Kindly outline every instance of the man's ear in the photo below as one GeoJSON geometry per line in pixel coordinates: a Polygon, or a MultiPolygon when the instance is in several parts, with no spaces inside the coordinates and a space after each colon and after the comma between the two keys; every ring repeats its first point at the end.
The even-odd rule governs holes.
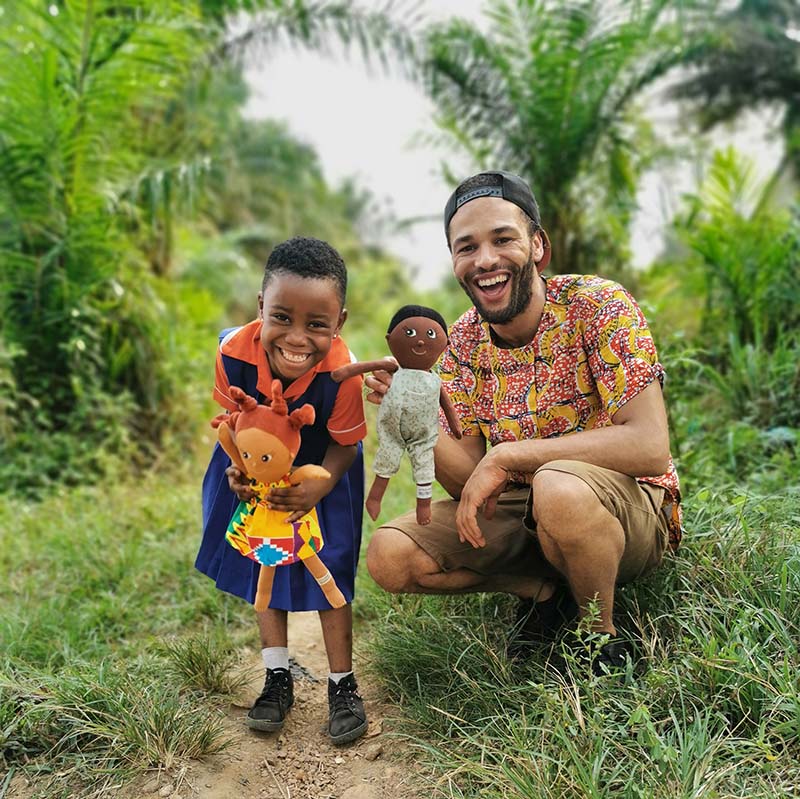
{"type": "Polygon", "coordinates": [[[542,258],[544,254],[544,245],[541,233],[538,229],[530,238],[531,248],[531,254],[532,254],[534,263],[538,263],[542,258]]]}

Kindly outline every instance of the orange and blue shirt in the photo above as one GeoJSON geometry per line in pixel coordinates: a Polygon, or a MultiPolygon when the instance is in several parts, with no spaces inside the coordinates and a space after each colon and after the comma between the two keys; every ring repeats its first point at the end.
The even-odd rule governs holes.
{"type": "MultiPolygon", "coordinates": [[[[264,396],[271,397],[271,385],[273,378],[266,353],[261,343],[261,320],[254,320],[246,325],[233,330],[221,340],[217,355],[213,399],[229,411],[238,411],[238,406],[229,395],[230,384],[236,385],[235,377],[232,381],[230,375],[235,373],[237,363],[255,366],[257,370],[257,389],[264,396]]],[[[326,422],[327,431],[335,442],[344,446],[355,444],[365,438],[366,430],[362,394],[362,376],[356,376],[343,381],[340,385],[332,412],[326,422]]],[[[353,355],[341,338],[335,338],[326,357],[284,389],[284,397],[289,404],[303,396],[318,374],[327,373],[354,360],[353,355]]]]}
{"type": "MultiPolygon", "coordinates": [[[[315,507],[320,534],[307,538],[303,529],[268,556],[263,549],[263,559],[274,565],[284,561],[278,550],[306,553],[304,546],[321,548],[324,539],[324,561],[347,602],[352,602],[360,547],[364,497],[364,471],[361,441],[366,434],[360,375],[338,384],[331,378],[331,370],[355,360],[341,338],[336,338],[323,360],[283,390],[290,412],[308,402],[315,407],[315,421],[301,429],[301,445],[294,461],[295,468],[309,463],[321,465],[330,445],[355,446],[356,459],[331,490],[315,507]]],[[[202,572],[212,578],[220,589],[253,603],[256,594],[260,564],[242,555],[242,546],[231,546],[226,535],[240,505],[238,498],[230,490],[225,472],[231,460],[217,443],[203,481],[203,534],[195,565],[202,572]]],[[[226,409],[234,411],[238,409],[229,392],[230,386],[237,386],[261,402],[271,394],[272,373],[261,340],[261,321],[256,319],[245,326],[220,333],[213,398],[226,409]]],[[[331,606],[313,576],[301,562],[287,562],[275,571],[270,608],[292,611],[325,610],[331,606]]]]}

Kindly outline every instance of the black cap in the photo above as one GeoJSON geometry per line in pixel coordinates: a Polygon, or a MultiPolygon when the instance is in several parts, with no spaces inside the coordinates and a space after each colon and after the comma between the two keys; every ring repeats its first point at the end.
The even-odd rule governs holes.
{"type": "Polygon", "coordinates": [[[488,171],[478,175],[492,175],[497,176],[501,179],[499,185],[481,186],[461,192],[457,189],[451,195],[447,202],[444,213],[444,223],[446,233],[453,216],[460,207],[471,200],[487,196],[493,196],[500,197],[517,205],[532,219],[537,226],[541,225],[538,205],[529,186],[520,176],[504,171],[488,171]]]}
{"type": "Polygon", "coordinates": [[[472,200],[483,197],[499,197],[516,205],[531,219],[542,234],[542,239],[545,249],[544,254],[538,265],[541,270],[550,262],[550,244],[546,234],[541,227],[539,208],[535,198],[528,184],[519,176],[509,172],[498,170],[479,173],[475,176],[495,176],[500,179],[497,185],[487,185],[459,191],[458,187],[452,194],[446,204],[444,214],[444,225],[446,237],[449,243],[449,224],[455,214],[463,205],[472,200]]]}

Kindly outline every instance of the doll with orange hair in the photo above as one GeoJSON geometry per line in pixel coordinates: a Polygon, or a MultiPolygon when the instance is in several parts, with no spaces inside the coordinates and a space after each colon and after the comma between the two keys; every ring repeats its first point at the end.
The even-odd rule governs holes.
{"type": "Polygon", "coordinates": [[[285,513],[271,508],[267,500],[270,490],[299,484],[304,480],[329,479],[330,473],[319,465],[307,464],[289,472],[300,445],[300,427],[314,422],[315,414],[313,405],[307,404],[289,413],[279,379],[272,382],[272,400],[269,406],[261,405],[238,387],[230,386],[230,395],[240,407],[239,411],[218,416],[211,423],[218,428],[219,443],[236,466],[250,479],[253,495],[249,500],[240,502],[229,525],[226,540],[243,555],[261,564],[254,606],[257,611],[264,611],[269,604],[276,567],[302,562],[311,573],[333,608],[343,607],[347,602],[318,554],[324,545],[315,507],[299,518],[290,521],[285,513]]]}

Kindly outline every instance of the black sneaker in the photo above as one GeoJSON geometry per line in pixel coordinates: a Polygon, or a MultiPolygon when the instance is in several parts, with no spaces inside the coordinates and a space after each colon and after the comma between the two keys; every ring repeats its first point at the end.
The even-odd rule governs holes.
{"type": "Polygon", "coordinates": [[[634,652],[632,644],[628,641],[618,638],[613,638],[606,643],[602,645],[592,659],[591,667],[594,674],[598,676],[617,671],[625,670],[629,659],[633,661],[634,652]]]}
{"type": "Polygon", "coordinates": [[[350,742],[360,737],[366,732],[368,725],[363,702],[357,691],[357,684],[353,674],[349,674],[336,684],[329,677],[328,684],[329,718],[328,732],[333,744],[338,745],[350,742]]]}
{"type": "Polygon", "coordinates": [[[536,602],[532,599],[519,599],[515,620],[507,647],[507,656],[511,659],[527,656],[535,649],[544,647],[553,643],[562,627],[572,621],[578,614],[578,607],[567,585],[557,585],[553,595],[545,601],[536,602]]]}
{"type": "Polygon", "coordinates": [[[278,731],[283,727],[286,715],[294,701],[292,676],[288,669],[281,668],[267,670],[264,689],[248,713],[247,718],[248,726],[257,730],[269,732],[278,731]]]}

